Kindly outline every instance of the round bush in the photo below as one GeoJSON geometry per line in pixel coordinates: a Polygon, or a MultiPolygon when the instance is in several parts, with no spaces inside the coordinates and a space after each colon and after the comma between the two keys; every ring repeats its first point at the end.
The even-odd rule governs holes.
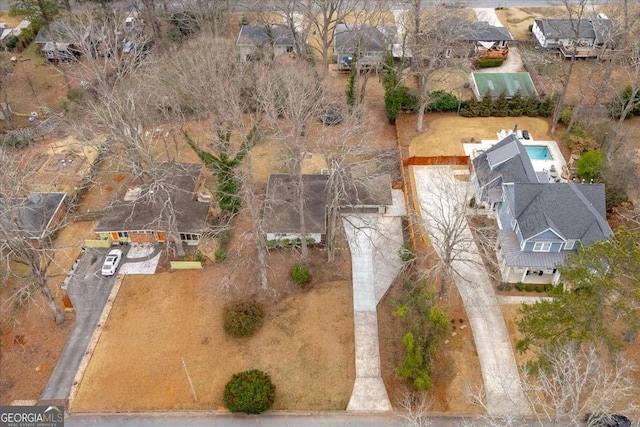
{"type": "Polygon", "coordinates": [[[230,335],[236,337],[247,337],[252,335],[262,326],[264,317],[263,307],[258,303],[250,301],[242,301],[225,306],[223,311],[224,329],[230,335]]]}
{"type": "Polygon", "coordinates": [[[273,405],[275,398],[276,387],[271,381],[270,377],[267,373],[257,370],[250,370],[234,374],[231,379],[226,385],[224,391],[223,398],[224,406],[232,412],[241,412],[249,414],[258,414],[267,410],[273,405]]]}
{"type": "Polygon", "coordinates": [[[309,270],[306,266],[300,263],[295,263],[292,267],[290,271],[290,276],[292,280],[298,284],[305,284],[309,282],[311,277],[309,270]]]}

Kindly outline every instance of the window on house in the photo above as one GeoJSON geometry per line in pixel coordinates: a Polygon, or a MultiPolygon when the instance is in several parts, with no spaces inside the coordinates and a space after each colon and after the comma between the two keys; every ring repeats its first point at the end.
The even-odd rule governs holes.
{"type": "Polygon", "coordinates": [[[573,250],[575,246],[576,242],[576,240],[568,240],[564,245],[564,250],[573,250]]]}
{"type": "Polygon", "coordinates": [[[127,232],[118,232],[118,237],[121,238],[127,238],[129,237],[129,233],[127,232]]]}
{"type": "Polygon", "coordinates": [[[536,252],[549,252],[551,248],[551,243],[549,242],[535,242],[534,244],[533,251],[536,252]]]}
{"type": "Polygon", "coordinates": [[[184,233],[180,233],[180,239],[184,241],[198,241],[200,236],[198,234],[184,233]]]}

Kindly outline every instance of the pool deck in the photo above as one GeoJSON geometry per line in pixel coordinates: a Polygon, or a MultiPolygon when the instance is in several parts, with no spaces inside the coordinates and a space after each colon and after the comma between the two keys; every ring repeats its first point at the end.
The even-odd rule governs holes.
{"type": "MultiPolygon", "coordinates": [[[[560,176],[567,164],[559,148],[558,144],[554,141],[535,140],[531,134],[528,139],[524,139],[518,130],[518,137],[520,142],[525,146],[544,146],[548,148],[553,159],[547,160],[537,160],[531,159],[533,167],[536,172],[543,172],[548,174],[550,182],[568,182],[560,176]],[[557,172],[557,179],[560,181],[555,181],[550,174],[553,169],[557,172]]],[[[503,130],[497,133],[498,140],[483,140],[479,143],[463,143],[464,153],[472,159],[477,156],[478,150],[485,151],[513,132],[503,130]]]]}

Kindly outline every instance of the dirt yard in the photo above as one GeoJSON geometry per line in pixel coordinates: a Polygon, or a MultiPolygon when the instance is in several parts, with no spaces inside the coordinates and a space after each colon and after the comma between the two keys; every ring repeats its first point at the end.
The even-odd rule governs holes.
{"type": "MultiPolygon", "coordinates": [[[[436,412],[481,413],[479,407],[471,403],[469,392],[479,390],[482,386],[482,376],[471,329],[468,325],[468,319],[458,292],[452,285],[450,294],[443,307],[452,321],[448,343],[442,346],[437,355],[432,370],[433,389],[425,394],[431,405],[430,410],[436,412]]],[[[378,305],[378,324],[379,328],[381,363],[384,382],[393,405],[397,408],[397,404],[411,388],[397,376],[396,371],[404,356],[404,349],[402,345],[402,337],[404,333],[399,317],[394,314],[396,307],[394,300],[400,296],[401,283],[397,281],[378,305]]]]}
{"type": "Polygon", "coordinates": [[[349,281],[315,282],[309,292],[293,292],[276,303],[267,303],[267,315],[262,329],[252,338],[238,339],[227,336],[222,327],[222,307],[229,298],[221,288],[221,279],[225,273],[224,264],[214,264],[201,271],[168,272],[151,276],[126,276],[71,410],[77,411],[115,411],[173,409],[222,409],[222,390],[234,372],[256,368],[269,372],[278,389],[274,409],[303,410],[344,410],[349,400],[355,376],[351,285],[349,281]],[[197,403],[192,396],[181,358],[185,360],[197,397],[197,403]]]}

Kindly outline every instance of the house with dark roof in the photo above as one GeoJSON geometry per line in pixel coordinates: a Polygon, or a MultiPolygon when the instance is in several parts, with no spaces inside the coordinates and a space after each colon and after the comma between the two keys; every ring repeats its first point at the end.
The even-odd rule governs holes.
{"type": "Polygon", "coordinates": [[[491,57],[491,53],[500,54],[496,57],[506,58],[508,51],[508,43],[514,39],[505,27],[499,27],[493,26],[486,22],[482,21],[477,21],[469,24],[466,31],[461,34],[462,39],[472,46],[470,54],[480,58],[487,57],[491,57]]]}
{"type": "Polygon", "coordinates": [[[503,281],[511,283],[517,282],[530,283],[550,283],[557,284],[560,280],[559,266],[563,264],[567,255],[578,250],[579,246],[588,246],[595,242],[609,238],[612,231],[606,220],[605,189],[603,184],[514,182],[503,183],[502,200],[498,215],[498,258],[503,281]]]}
{"type": "Polygon", "coordinates": [[[339,23],[335,26],[334,33],[334,53],[336,57],[339,70],[350,70],[354,57],[357,57],[358,64],[361,69],[374,68],[380,67],[384,62],[386,57],[393,49],[393,44],[397,31],[396,26],[370,26],[351,24],[339,23]]]}
{"type": "Polygon", "coordinates": [[[564,52],[567,57],[568,48],[575,46],[577,51],[575,56],[586,56],[587,49],[592,50],[600,48],[614,49],[617,37],[614,33],[615,26],[611,20],[607,19],[598,18],[594,20],[584,19],[577,20],[565,19],[535,19],[532,28],[532,32],[541,48],[557,48],[564,52]]]}
{"type": "MultiPolygon", "coordinates": [[[[298,190],[298,181],[294,175],[286,174],[270,174],[263,209],[263,227],[265,231],[267,241],[294,241],[301,238],[303,230],[297,194],[298,190]]],[[[386,207],[393,204],[391,192],[391,181],[389,175],[380,175],[359,179],[349,179],[342,188],[341,194],[337,195],[341,212],[352,212],[385,213],[386,207]]],[[[302,187],[304,218],[304,228],[306,239],[314,243],[321,243],[326,235],[329,191],[328,186],[330,176],[326,174],[304,174],[302,178],[302,187]]]]}
{"type": "Polygon", "coordinates": [[[209,215],[211,195],[201,188],[203,182],[202,175],[203,166],[198,164],[168,162],[158,165],[153,182],[149,184],[131,187],[121,199],[115,201],[104,213],[95,230],[100,239],[120,243],[137,242],[141,243],[152,242],[164,243],[173,239],[172,233],[176,233],[182,242],[189,245],[197,245],[202,235],[207,229],[207,219],[209,215]]]}
{"type": "Polygon", "coordinates": [[[503,184],[516,182],[531,183],[548,182],[546,174],[539,175],[535,170],[524,146],[518,139],[515,134],[510,134],[493,146],[485,151],[478,154],[472,161],[472,182],[474,186],[476,197],[476,203],[488,209],[493,212],[497,209],[502,201],[503,184]]]}
{"type": "Polygon", "coordinates": [[[57,225],[66,212],[65,203],[66,193],[61,192],[47,193],[30,193],[27,197],[21,198],[0,198],[0,211],[2,215],[0,222],[5,237],[10,236],[18,236],[23,239],[36,243],[43,240],[56,230],[57,225]]]}
{"type": "Polygon", "coordinates": [[[244,62],[252,60],[256,60],[268,58],[273,59],[282,55],[287,54],[293,55],[294,51],[295,43],[290,29],[281,25],[243,25],[240,30],[236,43],[240,60],[244,62]]]}

